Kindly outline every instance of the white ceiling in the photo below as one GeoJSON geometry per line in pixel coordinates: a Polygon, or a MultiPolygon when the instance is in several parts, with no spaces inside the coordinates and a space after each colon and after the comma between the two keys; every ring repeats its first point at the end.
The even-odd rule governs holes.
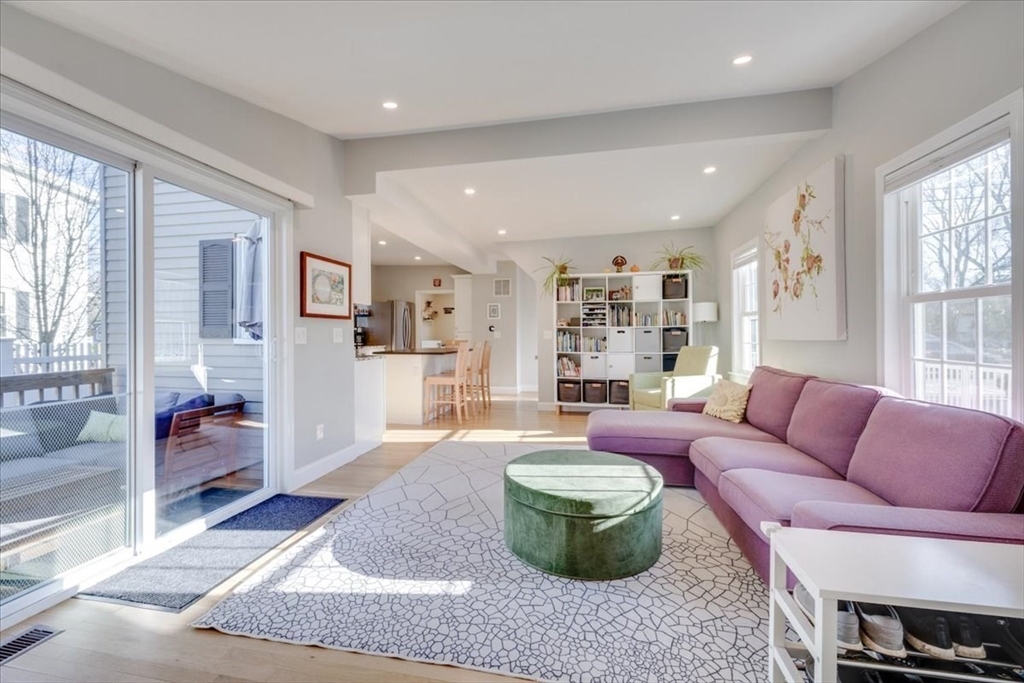
{"type": "Polygon", "coordinates": [[[958,7],[963,1],[861,0],[742,2],[433,2],[321,2],[265,0],[148,1],[18,0],[11,4],[219,89],[343,138],[504,122],[832,86],[958,7]],[[742,52],[754,55],[752,64],[738,69],[730,61],[742,52]],[[388,113],[380,105],[393,98],[400,108],[388,113]]]}
{"type": "Polygon", "coordinates": [[[427,266],[448,265],[446,261],[435,256],[428,251],[417,246],[375,223],[371,223],[371,265],[402,266],[427,266]],[[379,245],[380,240],[387,241],[386,245],[379,245]],[[414,256],[420,256],[421,260],[416,260],[414,256]]]}
{"type": "Polygon", "coordinates": [[[503,242],[609,234],[618,234],[712,226],[805,143],[809,136],[788,136],[782,140],[753,142],[735,141],[665,146],[607,152],[389,172],[382,174],[402,184],[443,221],[482,248],[492,251],[503,242]],[[702,170],[711,164],[717,172],[707,176],[702,170]],[[469,185],[477,191],[472,197],[463,192],[469,185]],[[506,229],[507,236],[498,236],[498,229],[506,229]],[[672,215],[680,215],[679,221],[669,220],[672,215]]]}

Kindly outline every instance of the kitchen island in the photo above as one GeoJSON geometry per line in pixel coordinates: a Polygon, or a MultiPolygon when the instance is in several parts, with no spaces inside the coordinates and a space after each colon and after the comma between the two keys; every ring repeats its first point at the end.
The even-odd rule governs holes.
{"type": "Polygon", "coordinates": [[[424,399],[424,377],[454,371],[458,349],[441,349],[423,349],[381,352],[385,359],[386,411],[388,424],[419,425],[424,423],[425,404],[424,399]]]}

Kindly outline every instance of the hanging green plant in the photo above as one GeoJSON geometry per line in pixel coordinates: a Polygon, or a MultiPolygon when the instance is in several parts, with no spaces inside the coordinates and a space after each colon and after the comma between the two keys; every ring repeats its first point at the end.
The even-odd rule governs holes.
{"type": "Polygon", "coordinates": [[[696,270],[702,270],[708,265],[707,261],[690,246],[677,249],[672,241],[668,245],[664,245],[659,253],[660,257],[651,265],[651,270],[658,270],[660,266],[665,265],[669,271],[696,270]]]}
{"type": "MultiPolygon", "coordinates": [[[[569,265],[572,259],[564,259],[560,256],[557,260],[549,257],[543,257],[550,265],[550,270],[542,285],[543,291],[549,295],[554,293],[556,287],[567,284],[569,280],[569,271],[576,269],[569,265]]],[[[535,271],[545,270],[546,266],[543,266],[535,271]]]]}

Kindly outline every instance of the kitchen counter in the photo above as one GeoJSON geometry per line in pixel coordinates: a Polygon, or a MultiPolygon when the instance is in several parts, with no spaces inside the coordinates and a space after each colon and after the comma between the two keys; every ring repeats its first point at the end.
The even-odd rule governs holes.
{"type": "Polygon", "coordinates": [[[380,353],[385,359],[385,386],[387,423],[392,424],[419,425],[424,423],[424,377],[450,372],[455,369],[457,354],[456,349],[421,349],[409,351],[388,351],[380,353]]]}
{"type": "Polygon", "coordinates": [[[426,349],[404,350],[396,350],[379,352],[383,355],[442,355],[455,354],[458,350],[454,348],[443,348],[439,349],[426,349]]]}

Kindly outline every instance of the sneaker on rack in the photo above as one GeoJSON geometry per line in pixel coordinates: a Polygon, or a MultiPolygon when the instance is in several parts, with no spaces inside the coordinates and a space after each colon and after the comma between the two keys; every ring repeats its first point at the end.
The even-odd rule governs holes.
{"type": "MultiPolygon", "coordinates": [[[[854,611],[852,602],[846,601],[837,601],[837,645],[840,649],[847,650],[860,651],[864,648],[860,635],[859,619],[854,611]]],[[[793,592],[794,598],[799,608],[813,625],[814,621],[814,600],[802,584],[797,583],[793,592]]]]}
{"type": "Polygon", "coordinates": [[[936,611],[906,607],[897,607],[896,611],[903,625],[906,640],[912,647],[918,651],[940,659],[951,660],[955,659],[955,653],[948,620],[944,614],[936,611]]]}
{"type": "MultiPolygon", "coordinates": [[[[976,616],[976,621],[980,624],[984,641],[998,645],[1003,658],[1008,660],[1020,666],[1024,666],[1024,620],[1000,617],[982,616],[976,616]]],[[[991,657],[996,657],[994,653],[989,653],[991,657]]]]}
{"type": "Polygon", "coordinates": [[[985,659],[987,655],[983,642],[980,627],[974,617],[964,614],[950,615],[951,635],[955,654],[960,657],[978,659],[985,659]]]}
{"type": "Polygon", "coordinates": [[[892,606],[870,603],[856,602],[855,607],[855,612],[860,621],[860,634],[864,647],[884,655],[904,659],[907,655],[903,642],[904,637],[903,628],[898,615],[892,606]]]}

